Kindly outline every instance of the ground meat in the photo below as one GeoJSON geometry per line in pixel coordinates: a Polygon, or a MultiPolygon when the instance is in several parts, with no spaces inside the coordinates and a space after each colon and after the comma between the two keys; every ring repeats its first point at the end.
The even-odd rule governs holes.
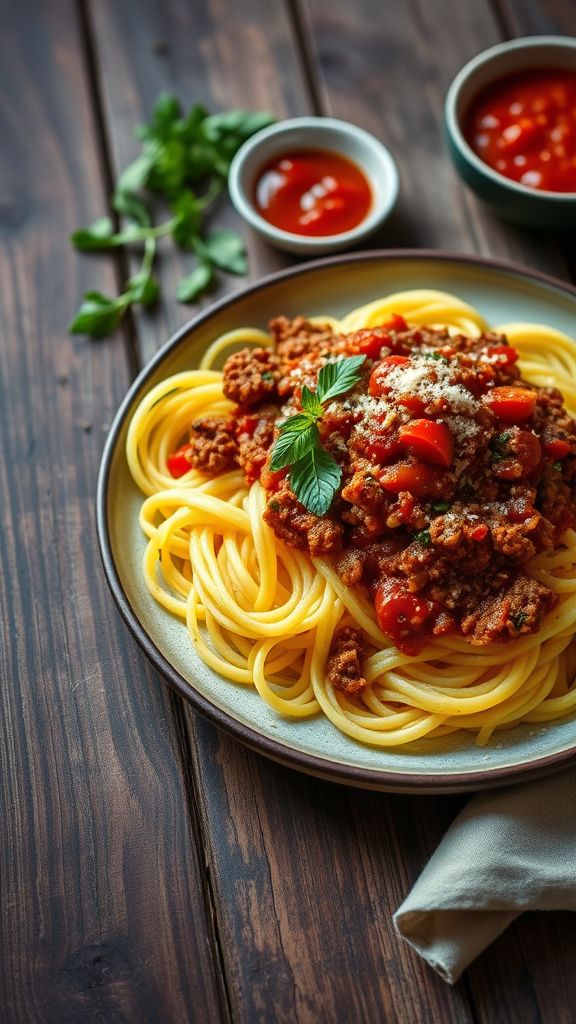
{"type": "Polygon", "coordinates": [[[269,502],[263,518],[279,537],[291,546],[310,551],[311,555],[337,554],[341,550],[343,529],[341,525],[328,516],[317,517],[303,507],[285,483],[269,502]]]}
{"type": "Polygon", "coordinates": [[[218,474],[231,467],[235,464],[237,456],[237,447],[234,432],[234,420],[217,417],[210,417],[195,421],[192,425],[189,443],[186,453],[187,458],[193,467],[211,474],[218,474]]]}
{"type": "Polygon", "coordinates": [[[511,583],[498,593],[484,598],[472,613],[463,618],[460,625],[463,633],[474,644],[483,644],[497,640],[515,638],[520,635],[534,632],[544,614],[554,606],[558,599],[554,593],[537,581],[521,573],[516,576],[511,583]]]}
{"type": "Polygon", "coordinates": [[[279,411],[276,406],[268,405],[261,408],[255,413],[237,419],[237,435],[238,450],[237,461],[243,469],[248,483],[250,484],[259,479],[265,466],[273,443],[275,423],[279,415],[279,411]]]}
{"type": "Polygon", "coordinates": [[[275,343],[275,350],[283,363],[297,360],[310,353],[333,352],[335,339],[332,329],[327,325],[314,325],[301,316],[290,320],[283,315],[270,321],[269,328],[275,343]]]}
{"type": "Polygon", "coordinates": [[[223,390],[226,397],[242,406],[252,406],[276,394],[277,384],[280,378],[279,359],[271,350],[263,348],[246,348],[228,357],[224,366],[223,390]]]}
{"type": "Polygon", "coordinates": [[[326,667],[327,680],[337,689],[348,694],[357,694],[366,688],[368,684],[362,673],[362,661],[365,656],[365,650],[360,630],[352,627],[344,627],[336,631],[333,639],[326,667]]]}

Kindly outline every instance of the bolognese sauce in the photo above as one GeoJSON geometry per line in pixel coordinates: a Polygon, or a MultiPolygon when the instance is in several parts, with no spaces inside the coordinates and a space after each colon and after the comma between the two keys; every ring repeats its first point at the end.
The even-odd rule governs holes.
{"type": "MultiPolygon", "coordinates": [[[[416,655],[430,639],[452,633],[480,645],[533,633],[558,599],[552,590],[528,574],[525,565],[536,553],[553,548],[565,531],[576,522],[576,422],[565,410],[561,393],[556,388],[535,386],[521,379],[517,352],[503,335],[487,332],[473,338],[440,329],[409,326],[399,315],[381,326],[342,335],[303,318],[272,320],[273,348],[245,349],[229,357],[224,368],[224,395],[237,405],[233,417],[193,423],[189,443],[175,454],[176,476],[184,463],[213,473],[241,465],[249,484],[258,479],[267,493],[266,521],[283,542],[317,556],[330,558],[346,586],[364,585],[370,594],[380,628],[401,651],[416,655]],[[271,452],[282,421],[301,410],[302,387],[315,388],[320,369],[330,360],[358,354],[365,356],[360,381],[346,394],[327,403],[318,422],[320,442],[342,469],[341,485],[327,514],[319,517],[304,507],[290,487],[288,469],[271,472],[271,452]]],[[[335,684],[354,693],[362,687],[360,638],[337,635],[328,667],[335,684]]]]}

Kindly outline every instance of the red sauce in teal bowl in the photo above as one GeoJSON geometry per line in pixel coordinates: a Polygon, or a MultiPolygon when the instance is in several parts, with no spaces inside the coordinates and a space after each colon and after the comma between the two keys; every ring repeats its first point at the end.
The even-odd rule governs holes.
{"type": "Polygon", "coordinates": [[[498,80],[481,92],[471,105],[464,119],[463,132],[469,145],[486,164],[504,176],[530,188],[562,193],[576,192],[576,71],[543,69],[516,73],[498,80]]]}
{"type": "Polygon", "coordinates": [[[366,176],[354,162],[337,153],[320,150],[303,150],[282,154],[263,168],[256,183],[254,197],[255,208],[270,223],[283,231],[310,236],[326,236],[339,234],[354,228],[364,220],[372,206],[372,191],[366,176]]]}

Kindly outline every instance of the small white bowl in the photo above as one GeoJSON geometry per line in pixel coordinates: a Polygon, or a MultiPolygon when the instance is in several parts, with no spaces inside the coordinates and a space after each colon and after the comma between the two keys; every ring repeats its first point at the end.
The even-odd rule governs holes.
{"type": "Polygon", "coordinates": [[[396,164],[388,150],[370,133],[352,124],[337,119],[316,117],[301,117],[283,121],[264,129],[253,136],[239,149],[231,164],[228,184],[231,200],[238,213],[257,231],[275,246],[289,252],[312,255],[335,252],[349,248],[365,238],[381,225],[393,209],[399,191],[399,179],[396,164]],[[261,216],[254,204],[253,196],[258,175],[269,162],[282,155],[303,149],[330,151],[348,158],[362,170],[369,182],[372,192],[372,204],[367,214],[359,224],[350,230],[332,235],[315,236],[298,234],[280,229],[261,216]]]}

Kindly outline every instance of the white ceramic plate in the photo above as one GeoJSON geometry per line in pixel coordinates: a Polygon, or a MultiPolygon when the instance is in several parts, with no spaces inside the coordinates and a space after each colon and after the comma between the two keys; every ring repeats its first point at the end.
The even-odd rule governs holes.
{"type": "Polygon", "coordinates": [[[207,345],[218,335],[239,325],[265,327],[272,315],[341,315],[362,304],[392,292],[415,288],[432,288],[452,292],[477,308],[490,324],[516,320],[546,323],[573,336],[576,324],[576,288],[513,265],[453,254],[419,251],[391,251],[334,257],[276,274],[219,303],[184,327],[167,343],[134,382],[112,426],[103,457],[98,488],[98,533],[106,576],[122,615],[141,646],[168,682],[200,712],[250,747],[289,766],[333,780],[376,789],[410,792],[450,792],[489,787],[527,779],[565,766],[576,759],[576,720],[566,720],[543,727],[528,725],[497,733],[488,747],[478,748],[471,737],[430,740],[387,752],[362,746],[341,733],[324,717],[299,722],[281,718],[261,700],[257,692],[222,679],[197,659],[183,624],[157,605],[144,584],[141,567],[145,541],[137,522],[142,497],[131,480],[124,453],[127,424],[138,401],[158,382],[172,374],[194,366],[207,345]]]}

